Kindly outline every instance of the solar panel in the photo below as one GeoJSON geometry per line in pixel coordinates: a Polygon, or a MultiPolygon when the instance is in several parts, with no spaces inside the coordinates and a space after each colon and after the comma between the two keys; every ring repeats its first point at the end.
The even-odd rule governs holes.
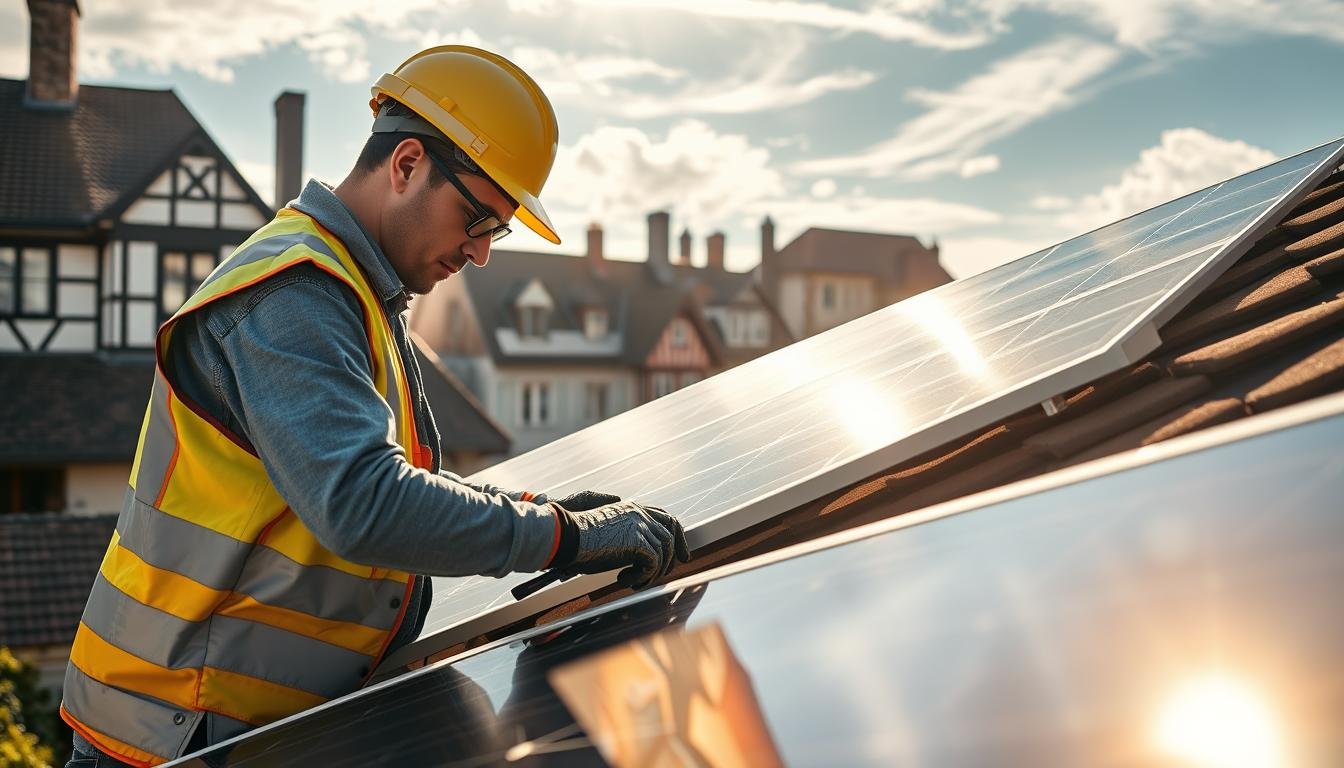
{"type": "MultiPolygon", "coordinates": [[[[1139,360],[1159,345],[1157,329],[1237,258],[1305,192],[1341,162],[1343,138],[1197,192],[973,277],[945,285],[779,350],[479,473],[472,479],[563,495],[587,487],[667,508],[685,522],[692,547],[701,547],[1139,360]]],[[[422,638],[387,659],[384,669],[489,632],[611,583],[611,575],[581,577],[516,602],[508,591],[532,576],[515,574],[505,578],[435,578],[433,601],[422,638]]]]}
{"type": "Polygon", "coordinates": [[[1344,746],[1338,727],[1338,703],[1344,699],[1343,631],[1335,586],[1344,578],[1344,516],[1337,513],[1344,480],[1337,446],[1344,440],[1344,394],[1336,396],[860,529],[731,568],[716,578],[694,578],[501,641],[246,735],[213,751],[233,768],[300,765],[602,765],[594,747],[614,740],[580,729],[556,674],[663,633],[701,639],[709,629],[722,640],[691,672],[700,686],[670,685],[686,661],[665,656],[609,677],[610,723],[635,709],[652,765],[658,748],[688,746],[735,713],[747,712],[789,765],[1032,765],[1048,754],[1056,764],[1219,764],[1163,752],[1177,747],[1237,745],[1247,728],[1270,729],[1283,758],[1256,764],[1332,764],[1344,746]],[[1166,742],[1170,713],[1191,686],[1214,684],[1238,696],[1217,696],[1194,712],[1190,741],[1166,742]],[[712,706],[736,675],[736,700],[727,713],[712,706]]]}

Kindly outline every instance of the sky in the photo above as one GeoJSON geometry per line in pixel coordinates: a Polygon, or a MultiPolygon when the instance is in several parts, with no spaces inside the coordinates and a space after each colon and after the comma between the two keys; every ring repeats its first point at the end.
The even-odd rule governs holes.
{"type": "MultiPolygon", "coordinates": [[[[760,221],[772,217],[779,248],[811,226],[907,234],[940,246],[943,264],[962,278],[1344,134],[1344,0],[851,0],[382,0],[253,0],[243,3],[191,0],[84,0],[76,62],[81,83],[174,89],[265,200],[273,195],[274,99],[284,89],[307,93],[305,174],[335,184],[345,177],[369,132],[369,85],[421,48],[458,42],[507,55],[537,80],[556,108],[561,133],[557,161],[541,197],[565,243],[555,248],[520,226],[499,248],[583,253],[589,223],[602,224],[609,257],[643,259],[647,212],[670,210],[674,235],[690,229],[694,263],[704,263],[706,236],[725,232],[728,268],[743,271],[760,261],[760,221]]],[[[29,23],[24,0],[0,0],[0,77],[26,77],[29,23]]]]}

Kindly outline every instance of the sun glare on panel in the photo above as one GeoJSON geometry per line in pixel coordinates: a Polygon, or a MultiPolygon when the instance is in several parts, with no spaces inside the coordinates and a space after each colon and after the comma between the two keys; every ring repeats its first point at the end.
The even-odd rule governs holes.
{"type": "Polygon", "coordinates": [[[841,380],[828,390],[827,397],[838,423],[842,425],[860,448],[870,450],[887,445],[907,428],[906,419],[892,396],[884,394],[871,384],[863,381],[841,380]]]}
{"type": "Polygon", "coordinates": [[[953,358],[964,373],[982,380],[990,373],[988,363],[961,323],[936,295],[926,293],[907,300],[900,305],[902,311],[928,334],[939,342],[944,350],[953,358]]]}
{"type": "Polygon", "coordinates": [[[1280,732],[1270,707],[1256,690],[1242,681],[1225,675],[1212,674],[1186,681],[1166,698],[1158,715],[1154,735],[1155,745],[1165,755],[1178,760],[1183,764],[1200,768],[1266,768],[1284,765],[1280,732]]]}

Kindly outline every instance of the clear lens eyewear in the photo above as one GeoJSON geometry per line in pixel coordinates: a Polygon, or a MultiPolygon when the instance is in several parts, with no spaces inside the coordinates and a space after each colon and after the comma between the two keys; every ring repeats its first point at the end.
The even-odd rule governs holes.
{"type": "Polygon", "coordinates": [[[467,224],[466,231],[469,237],[477,238],[488,234],[492,242],[499,240],[511,232],[511,228],[503,222],[477,199],[446,164],[432,152],[426,150],[426,154],[435,166],[464,198],[477,214],[477,218],[467,224]]]}

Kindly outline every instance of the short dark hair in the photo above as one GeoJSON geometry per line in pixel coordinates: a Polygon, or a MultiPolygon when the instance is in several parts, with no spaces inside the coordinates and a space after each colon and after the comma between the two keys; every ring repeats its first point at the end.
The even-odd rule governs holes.
{"type": "MultiPolygon", "coordinates": [[[[462,150],[446,138],[431,137],[411,132],[395,132],[391,133],[371,133],[355,163],[355,172],[362,176],[372,173],[386,161],[400,143],[409,138],[420,140],[427,151],[432,152],[448,166],[450,170],[489,179],[482,169],[462,150]]],[[[410,116],[416,113],[399,102],[387,97],[380,107],[379,115],[410,116]]],[[[447,182],[439,173],[429,175],[428,182],[432,188],[447,182]]]]}

